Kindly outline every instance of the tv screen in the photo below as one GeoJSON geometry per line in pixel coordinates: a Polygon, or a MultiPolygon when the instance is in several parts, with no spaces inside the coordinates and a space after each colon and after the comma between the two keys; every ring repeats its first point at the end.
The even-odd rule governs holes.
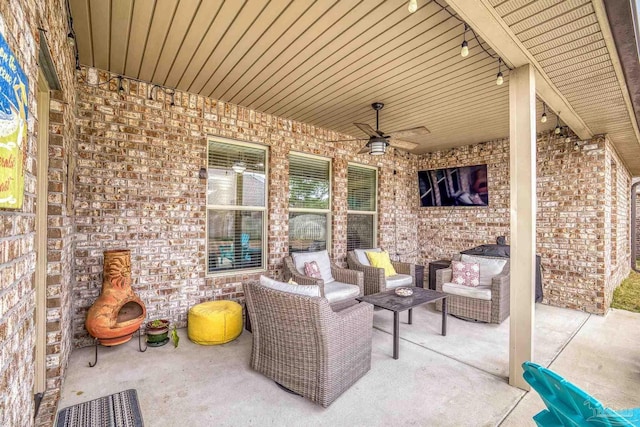
{"type": "Polygon", "coordinates": [[[488,193],[487,164],[470,166],[418,171],[420,202],[422,207],[437,206],[488,206],[488,193]]]}

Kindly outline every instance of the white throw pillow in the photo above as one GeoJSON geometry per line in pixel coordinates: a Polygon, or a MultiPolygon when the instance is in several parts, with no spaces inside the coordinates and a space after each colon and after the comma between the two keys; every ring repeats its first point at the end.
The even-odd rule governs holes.
{"type": "Polygon", "coordinates": [[[370,266],[371,265],[366,254],[366,252],[381,252],[381,248],[374,248],[370,249],[354,249],[354,252],[357,258],[360,263],[366,266],[370,266]]]}
{"type": "Polygon", "coordinates": [[[485,288],[491,288],[492,278],[500,273],[503,269],[507,262],[507,259],[498,259],[462,254],[461,259],[462,262],[479,263],[480,271],[480,278],[478,287],[485,288]]]}
{"type": "Polygon", "coordinates": [[[321,250],[323,251],[305,252],[295,252],[291,255],[296,269],[301,274],[305,275],[305,262],[310,262],[315,261],[319,268],[322,279],[325,283],[329,283],[335,280],[332,275],[331,270],[331,262],[327,250],[321,250]]]}
{"type": "Polygon", "coordinates": [[[311,285],[303,285],[291,284],[283,282],[278,281],[265,276],[260,275],[260,281],[261,285],[273,289],[293,294],[301,295],[306,296],[315,296],[320,297],[320,291],[319,286],[311,285]]]}

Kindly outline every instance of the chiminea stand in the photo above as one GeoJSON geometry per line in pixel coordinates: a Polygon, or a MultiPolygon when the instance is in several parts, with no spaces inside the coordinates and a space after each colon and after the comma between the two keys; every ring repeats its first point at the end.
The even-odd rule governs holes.
{"type": "MultiPolygon", "coordinates": [[[[93,346],[95,347],[94,359],[93,363],[89,362],[89,367],[93,367],[96,366],[98,359],[98,347],[103,345],[100,343],[98,338],[94,338],[94,342],[93,346]]],[[[145,346],[143,350],[141,343],[142,343],[142,327],[140,327],[137,332],[138,338],[138,342],[139,350],[140,352],[144,352],[146,351],[148,346],[147,346],[145,342],[145,346]]],[[[104,346],[107,347],[114,347],[112,346],[104,346]]]]}

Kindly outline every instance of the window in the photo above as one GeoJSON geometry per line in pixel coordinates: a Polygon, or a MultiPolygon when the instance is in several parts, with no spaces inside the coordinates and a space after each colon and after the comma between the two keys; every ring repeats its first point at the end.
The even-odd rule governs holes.
{"type": "Polygon", "coordinates": [[[211,140],[208,146],[207,213],[208,234],[207,253],[208,273],[264,268],[266,247],[265,233],[266,221],[266,198],[267,186],[266,173],[267,155],[266,148],[237,143],[211,140]]]}
{"type": "Polygon", "coordinates": [[[348,204],[347,227],[347,251],[359,248],[372,248],[376,246],[377,202],[376,196],[377,192],[377,170],[374,168],[355,165],[348,165],[348,204]]]}
{"type": "Polygon", "coordinates": [[[301,252],[327,249],[329,240],[330,224],[330,161],[326,159],[298,154],[290,154],[289,189],[290,193],[289,204],[289,252],[301,252]]]}

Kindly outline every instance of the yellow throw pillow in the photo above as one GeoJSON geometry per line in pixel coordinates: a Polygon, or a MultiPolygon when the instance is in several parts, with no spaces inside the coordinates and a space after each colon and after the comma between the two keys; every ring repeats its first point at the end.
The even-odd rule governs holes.
{"type": "Polygon", "coordinates": [[[294,278],[290,278],[287,283],[290,284],[294,285],[298,285],[299,284],[292,279],[294,278]]]}
{"type": "Polygon", "coordinates": [[[383,268],[385,273],[385,277],[393,276],[397,274],[390,260],[388,252],[384,251],[379,252],[367,251],[365,253],[372,267],[383,268]]]}

